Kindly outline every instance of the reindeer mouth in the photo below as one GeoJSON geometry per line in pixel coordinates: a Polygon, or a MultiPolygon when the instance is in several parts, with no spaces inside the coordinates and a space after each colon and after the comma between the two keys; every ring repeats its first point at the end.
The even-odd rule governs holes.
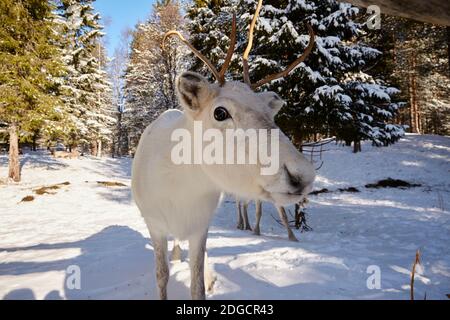
{"type": "Polygon", "coordinates": [[[288,195],[297,196],[303,195],[303,190],[301,191],[295,192],[291,192],[287,193],[288,195]]]}
{"type": "Polygon", "coordinates": [[[298,190],[294,192],[270,192],[263,188],[262,187],[263,193],[263,200],[274,203],[274,204],[284,206],[288,205],[295,204],[304,200],[306,197],[308,193],[309,188],[303,188],[298,190]]]}
{"type": "Polygon", "coordinates": [[[303,193],[294,193],[296,194],[290,193],[282,193],[275,195],[272,197],[275,204],[284,206],[289,205],[295,204],[303,201],[306,197],[307,196],[303,193]]]}

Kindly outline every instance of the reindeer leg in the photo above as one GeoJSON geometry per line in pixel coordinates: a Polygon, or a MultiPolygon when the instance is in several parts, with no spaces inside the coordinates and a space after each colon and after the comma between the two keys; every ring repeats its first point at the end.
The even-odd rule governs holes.
{"type": "Polygon", "coordinates": [[[191,275],[191,295],[193,300],[205,300],[205,291],[204,272],[204,268],[206,247],[207,231],[202,234],[194,236],[189,239],[189,260],[191,275]]]}
{"type": "Polygon", "coordinates": [[[286,228],[288,233],[288,236],[290,241],[298,241],[291,229],[290,229],[286,213],[284,208],[282,207],[278,207],[277,209],[282,222],[286,228]]]}
{"type": "Polygon", "coordinates": [[[156,237],[152,235],[151,237],[153,242],[154,252],[156,267],[156,276],[158,285],[160,300],[167,300],[167,285],[169,278],[169,271],[167,257],[167,237],[163,236],[156,237]]]}
{"type": "Polygon", "coordinates": [[[262,214],[262,204],[260,200],[256,200],[255,202],[256,216],[256,222],[254,230],[254,234],[256,235],[260,235],[260,222],[262,214]]]}
{"type": "Polygon", "coordinates": [[[235,202],[236,202],[237,214],[238,221],[237,225],[237,229],[243,230],[243,221],[241,209],[241,203],[237,198],[235,202]]]}
{"type": "Polygon", "coordinates": [[[179,243],[178,239],[174,239],[174,245],[172,250],[171,261],[181,261],[182,259],[182,251],[180,246],[179,243]]]}
{"type": "Polygon", "coordinates": [[[245,201],[243,204],[243,210],[244,224],[245,230],[249,230],[252,231],[252,229],[249,222],[248,213],[248,208],[249,202],[245,201]]]}

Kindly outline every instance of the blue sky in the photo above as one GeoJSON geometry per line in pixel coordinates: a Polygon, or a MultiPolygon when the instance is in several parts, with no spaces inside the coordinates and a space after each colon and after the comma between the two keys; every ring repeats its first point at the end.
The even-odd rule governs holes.
{"type": "Polygon", "coordinates": [[[127,27],[133,28],[137,22],[145,20],[149,16],[154,0],[98,0],[93,3],[95,8],[99,12],[100,12],[103,19],[108,22],[108,24],[105,29],[107,36],[107,42],[108,52],[110,56],[113,54],[115,48],[119,42],[121,36],[121,32],[127,27]]]}

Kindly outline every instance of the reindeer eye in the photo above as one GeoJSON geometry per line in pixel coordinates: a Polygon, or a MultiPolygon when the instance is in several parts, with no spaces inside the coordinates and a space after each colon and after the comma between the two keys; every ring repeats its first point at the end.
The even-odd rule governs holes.
{"type": "Polygon", "coordinates": [[[214,116],[215,120],[219,121],[220,122],[224,121],[231,117],[228,111],[223,107],[217,107],[214,111],[214,116]]]}

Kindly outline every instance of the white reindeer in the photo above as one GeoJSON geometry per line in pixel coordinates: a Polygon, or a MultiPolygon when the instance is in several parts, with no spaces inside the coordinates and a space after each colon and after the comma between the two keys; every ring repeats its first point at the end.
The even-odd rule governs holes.
{"type": "MultiPolygon", "coordinates": [[[[233,15],[232,42],[220,74],[212,64],[176,31],[171,31],[165,36],[176,35],[203,61],[208,65],[218,82],[213,84],[197,73],[187,72],[180,75],[176,81],[176,89],[183,111],[173,110],[166,111],[145,130],[138,145],[133,164],[132,175],[132,189],[134,198],[148,227],[152,239],[156,264],[156,275],[160,299],[167,299],[167,286],[169,275],[167,256],[167,238],[172,236],[180,240],[189,240],[189,261],[191,276],[191,295],[193,299],[205,299],[204,262],[208,230],[211,218],[218,205],[222,191],[249,199],[259,199],[272,202],[279,206],[286,205],[298,202],[311,190],[315,175],[314,167],[292,144],[287,137],[280,133],[279,144],[280,169],[273,175],[261,175],[262,163],[240,165],[216,164],[212,165],[202,164],[174,164],[171,158],[171,152],[176,143],[170,139],[174,130],[182,128],[193,133],[194,121],[201,121],[204,129],[215,128],[222,130],[229,128],[234,129],[275,129],[274,117],[284,103],[274,92],[255,93],[256,88],[274,79],[284,76],[307,57],[314,44],[314,34],[309,26],[310,42],[304,54],[300,57],[284,72],[264,79],[254,84],[250,83],[248,73],[248,53],[244,54],[244,82],[225,82],[224,76],[234,50],[236,35],[236,20],[233,15]]],[[[250,52],[254,26],[261,7],[261,0],[251,25],[248,52],[250,52]]]]}

